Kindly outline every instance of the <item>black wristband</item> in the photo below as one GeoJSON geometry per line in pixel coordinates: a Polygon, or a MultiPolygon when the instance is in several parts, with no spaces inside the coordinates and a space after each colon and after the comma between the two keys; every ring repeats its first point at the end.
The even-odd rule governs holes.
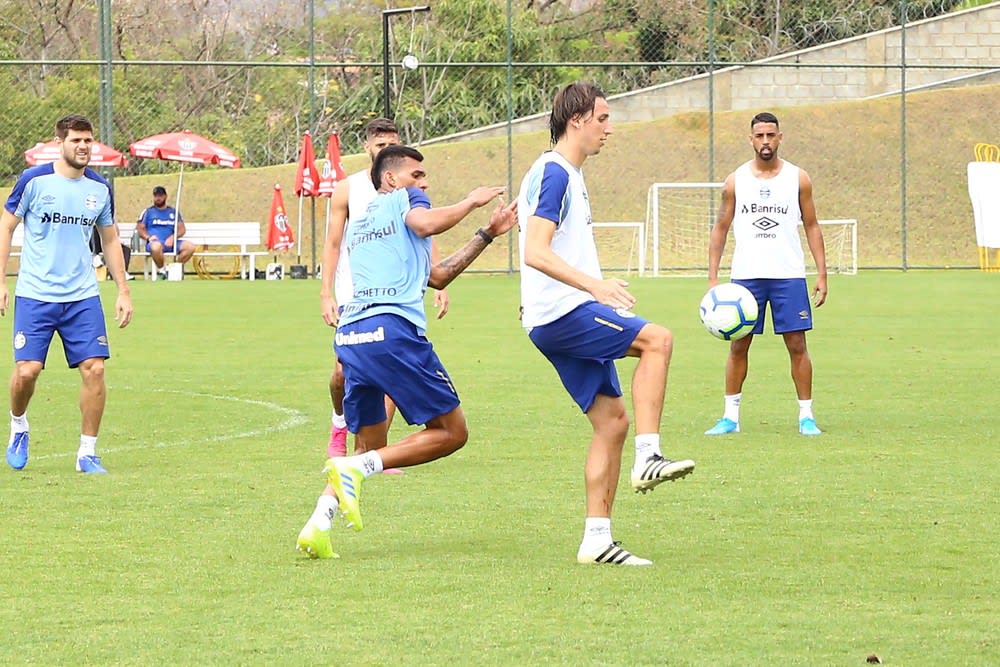
{"type": "Polygon", "coordinates": [[[493,238],[484,230],[481,227],[476,233],[487,245],[493,242],[493,238]]]}

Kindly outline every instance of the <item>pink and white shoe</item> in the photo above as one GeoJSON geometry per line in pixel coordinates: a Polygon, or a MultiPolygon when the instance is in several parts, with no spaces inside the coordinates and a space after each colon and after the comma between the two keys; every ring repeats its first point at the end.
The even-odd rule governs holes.
{"type": "Polygon", "coordinates": [[[346,456],[348,431],[346,427],[341,428],[332,425],[330,437],[327,449],[327,457],[330,458],[346,456]]]}

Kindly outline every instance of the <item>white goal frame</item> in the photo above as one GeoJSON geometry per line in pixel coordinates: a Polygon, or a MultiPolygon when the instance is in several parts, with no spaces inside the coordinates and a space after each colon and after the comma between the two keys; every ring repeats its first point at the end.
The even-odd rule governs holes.
{"type": "MultiPolygon", "coordinates": [[[[650,274],[654,277],[665,275],[686,275],[707,276],[708,249],[711,228],[714,223],[718,209],[721,191],[724,184],[720,182],[676,182],[672,183],[653,183],[648,190],[646,224],[652,252],[650,274]],[[668,221],[661,220],[661,191],[666,189],[689,190],[708,190],[710,195],[698,204],[706,209],[696,215],[704,215],[703,233],[696,230],[696,243],[705,260],[696,265],[664,268],[660,256],[662,242],[671,240],[664,233],[667,229],[668,221]]],[[[824,228],[824,238],[826,249],[827,270],[831,273],[855,275],[858,269],[858,236],[856,219],[832,219],[818,221],[824,228]],[[842,230],[839,234],[830,233],[836,229],[842,230]]],[[[729,243],[720,268],[727,269],[733,243],[729,243]]],[[[807,273],[816,273],[810,266],[811,255],[804,243],[807,265],[807,273]]]]}
{"type": "Polygon", "coordinates": [[[646,223],[637,221],[629,221],[625,222],[592,222],[593,228],[604,228],[632,230],[631,246],[628,255],[628,262],[625,268],[629,274],[632,270],[632,257],[637,257],[637,270],[640,277],[645,275],[645,265],[647,253],[646,242],[646,223]]]}

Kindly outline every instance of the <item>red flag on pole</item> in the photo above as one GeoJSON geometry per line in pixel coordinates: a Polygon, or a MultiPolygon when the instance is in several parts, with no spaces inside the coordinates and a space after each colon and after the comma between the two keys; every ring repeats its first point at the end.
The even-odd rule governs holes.
{"type": "Polygon", "coordinates": [[[315,154],[310,133],[306,131],[303,136],[303,140],[299,155],[298,166],[295,181],[295,196],[314,196],[318,195],[319,175],[315,165],[315,154]]]}
{"type": "Polygon", "coordinates": [[[281,251],[291,249],[294,245],[294,235],[288,219],[284,204],[280,185],[276,184],[274,190],[270,212],[267,242],[267,249],[274,251],[281,251]]]}
{"type": "Polygon", "coordinates": [[[340,181],[346,178],[346,174],[343,167],[341,156],[339,137],[337,133],[335,132],[330,135],[328,142],[326,159],[324,163],[318,189],[318,195],[331,197],[335,186],[340,181]]]}

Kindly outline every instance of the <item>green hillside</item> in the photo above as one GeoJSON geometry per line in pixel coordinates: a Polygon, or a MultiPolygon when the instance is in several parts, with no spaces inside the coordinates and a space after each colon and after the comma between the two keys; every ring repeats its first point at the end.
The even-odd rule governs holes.
{"type": "MultiPolygon", "coordinates": [[[[898,266],[902,265],[901,124],[903,113],[899,97],[845,102],[806,107],[771,108],[780,117],[785,138],[780,154],[807,170],[812,177],[820,219],[855,218],[859,221],[860,266],[898,266]]],[[[1000,86],[979,86],[910,94],[906,98],[907,263],[911,266],[976,266],[977,262],[972,213],[967,191],[966,167],[976,142],[998,143],[995,108],[1000,86]]],[[[620,124],[606,149],[585,164],[595,221],[644,220],[648,186],[654,181],[701,181],[710,178],[708,114],[689,113],[651,122],[620,124]]],[[[292,225],[298,225],[299,204],[292,192],[295,164],[256,169],[186,168],[181,207],[188,221],[267,220],[274,183],[281,183],[292,225]]],[[[508,152],[505,137],[429,146],[424,151],[430,179],[432,201],[444,204],[457,200],[476,185],[508,183],[508,152]]],[[[764,102],[759,109],[715,113],[715,177],[717,181],[752,154],[747,140],[749,119],[756,111],[770,108],[764,102]]],[[[115,179],[120,220],[133,219],[150,201],[151,186],[163,183],[174,199],[177,177],[158,175],[115,179]]],[[[515,189],[523,172],[548,144],[547,132],[514,136],[510,177],[515,189]]],[[[478,212],[440,240],[445,252],[462,244],[487,214],[478,212]]],[[[497,242],[479,262],[476,268],[506,268],[509,248],[497,242]]],[[[312,202],[304,201],[302,255],[307,264],[311,256],[312,202]]],[[[344,156],[345,167],[350,173],[367,165],[364,155],[344,156]]],[[[326,199],[316,200],[316,227],[322,240],[326,199]]]]}

